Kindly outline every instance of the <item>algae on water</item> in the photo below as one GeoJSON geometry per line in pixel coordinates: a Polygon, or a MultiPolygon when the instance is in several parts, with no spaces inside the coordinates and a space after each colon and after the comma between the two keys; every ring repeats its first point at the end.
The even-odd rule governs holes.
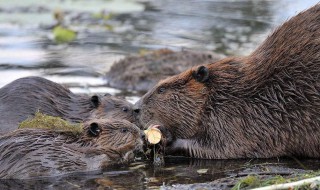
{"type": "Polygon", "coordinates": [[[43,114],[39,112],[36,112],[35,116],[33,118],[29,118],[19,124],[19,129],[24,128],[35,128],[52,130],[57,131],[65,131],[72,132],[75,134],[79,134],[83,132],[83,127],[81,123],[75,124],[73,124],[69,122],[58,117],[50,116],[43,114]]]}
{"type": "Polygon", "coordinates": [[[260,183],[260,179],[257,176],[249,175],[248,176],[238,181],[236,184],[231,190],[239,190],[244,188],[248,188],[259,187],[261,182],[260,183]]]}
{"type": "Polygon", "coordinates": [[[68,43],[72,41],[76,38],[77,34],[76,32],[70,29],[62,27],[63,26],[56,26],[53,30],[53,32],[54,38],[57,43],[68,43]]]}

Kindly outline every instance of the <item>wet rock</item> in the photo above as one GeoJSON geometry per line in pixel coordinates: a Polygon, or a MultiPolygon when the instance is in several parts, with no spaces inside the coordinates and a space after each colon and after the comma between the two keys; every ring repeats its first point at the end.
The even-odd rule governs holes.
{"type": "Polygon", "coordinates": [[[183,50],[181,51],[174,51],[167,49],[160,49],[144,55],[136,56],[130,56],[123,59],[113,64],[110,70],[106,75],[107,83],[110,87],[112,87],[124,90],[135,90],[144,92],[147,91],[155,84],[160,80],[173,75],[180,73],[185,70],[193,66],[201,64],[210,63],[218,60],[224,57],[217,54],[206,52],[199,52],[183,50]]]}

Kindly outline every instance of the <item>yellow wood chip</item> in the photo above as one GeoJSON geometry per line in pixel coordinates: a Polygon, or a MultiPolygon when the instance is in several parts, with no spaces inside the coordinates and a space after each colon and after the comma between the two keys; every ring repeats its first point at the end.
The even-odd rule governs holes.
{"type": "Polygon", "coordinates": [[[144,132],[147,138],[149,143],[154,144],[156,144],[160,142],[162,136],[161,132],[157,127],[156,125],[154,126],[149,127],[146,131],[145,129],[144,132]]]}

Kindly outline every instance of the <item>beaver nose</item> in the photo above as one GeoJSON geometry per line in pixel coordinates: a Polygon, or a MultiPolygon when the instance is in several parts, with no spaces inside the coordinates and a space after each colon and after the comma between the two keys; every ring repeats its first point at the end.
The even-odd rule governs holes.
{"type": "Polygon", "coordinates": [[[137,108],[137,109],[132,110],[136,113],[134,114],[138,114],[140,111],[141,110],[137,108]]]}
{"type": "Polygon", "coordinates": [[[140,112],[141,102],[141,98],[139,101],[134,104],[133,109],[133,110],[135,114],[139,114],[140,112]]]}
{"type": "Polygon", "coordinates": [[[140,131],[142,132],[140,134],[142,139],[145,139],[145,135],[144,131],[140,131]]]}

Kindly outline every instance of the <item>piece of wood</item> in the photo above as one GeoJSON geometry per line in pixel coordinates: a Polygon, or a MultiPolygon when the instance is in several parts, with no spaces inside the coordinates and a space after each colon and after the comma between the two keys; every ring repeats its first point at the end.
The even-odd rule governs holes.
{"type": "Polygon", "coordinates": [[[153,125],[155,126],[151,126],[146,130],[144,130],[144,132],[149,143],[154,144],[158,144],[161,140],[162,136],[161,131],[156,127],[159,125],[153,125]]]}

